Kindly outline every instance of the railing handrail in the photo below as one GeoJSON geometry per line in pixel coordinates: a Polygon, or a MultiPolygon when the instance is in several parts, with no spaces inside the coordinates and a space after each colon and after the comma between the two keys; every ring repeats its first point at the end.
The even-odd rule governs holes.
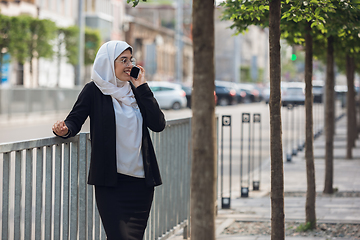
{"type": "MultiPolygon", "coordinates": [[[[65,143],[78,141],[79,135],[77,135],[71,138],[65,139],[57,137],[56,136],[52,137],[33,139],[22,141],[18,141],[0,144],[0,153],[4,153],[14,151],[19,151],[30,148],[35,148],[65,143]]],[[[191,120],[191,118],[187,117],[189,118],[183,118],[170,120],[166,121],[166,125],[169,126],[186,123],[187,122],[191,120]]],[[[85,133],[89,133],[87,132],[82,132],[85,133]]]]}
{"type": "Polygon", "coordinates": [[[80,132],[79,134],[71,138],[65,139],[60,138],[55,136],[53,137],[42,138],[26,140],[27,141],[20,141],[5,143],[0,144],[0,153],[4,153],[14,151],[20,151],[25,149],[42,147],[59,144],[73,142],[77,142],[79,137],[80,132]]]}

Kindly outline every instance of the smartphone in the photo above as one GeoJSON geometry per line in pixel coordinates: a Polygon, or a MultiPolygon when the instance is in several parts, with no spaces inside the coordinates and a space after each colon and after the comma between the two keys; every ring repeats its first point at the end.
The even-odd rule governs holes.
{"type": "Polygon", "coordinates": [[[130,76],[136,79],[137,79],[140,72],[140,68],[139,68],[135,66],[133,66],[130,73],[130,76]]]}

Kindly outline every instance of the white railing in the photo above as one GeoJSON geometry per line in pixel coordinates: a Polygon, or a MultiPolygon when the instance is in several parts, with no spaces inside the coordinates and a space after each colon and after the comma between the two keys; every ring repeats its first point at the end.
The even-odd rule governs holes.
{"type": "MultiPolygon", "coordinates": [[[[0,200],[1,222],[1,233],[2,239],[46,239],[106,239],[96,207],[93,189],[92,185],[87,185],[87,175],[90,158],[90,142],[88,133],[81,133],[76,136],[66,140],[56,137],[20,142],[0,144],[0,178],[1,196],[0,200]]],[[[153,204],[144,238],[146,240],[165,239],[172,235],[176,229],[186,226],[189,221],[189,214],[191,157],[190,152],[191,118],[168,121],[165,130],[160,133],[151,133],[163,181],[163,185],[156,187],[153,204]]]]}

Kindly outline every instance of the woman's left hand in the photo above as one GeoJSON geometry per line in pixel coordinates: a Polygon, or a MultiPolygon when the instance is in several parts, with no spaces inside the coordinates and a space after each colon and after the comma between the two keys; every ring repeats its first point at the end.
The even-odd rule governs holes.
{"type": "Polygon", "coordinates": [[[141,85],[145,83],[146,83],[145,76],[145,69],[139,65],[136,66],[140,68],[140,70],[139,75],[137,79],[131,77],[131,81],[136,88],[141,85]]]}

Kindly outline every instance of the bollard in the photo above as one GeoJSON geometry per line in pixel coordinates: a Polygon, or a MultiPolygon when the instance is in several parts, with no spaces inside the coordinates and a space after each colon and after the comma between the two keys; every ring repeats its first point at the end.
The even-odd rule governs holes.
{"type": "Polygon", "coordinates": [[[291,128],[290,119],[291,121],[290,114],[291,114],[290,110],[292,107],[292,106],[291,104],[289,108],[289,104],[287,108],[288,110],[287,117],[288,121],[287,122],[288,132],[287,136],[288,134],[288,140],[287,138],[288,146],[286,152],[286,160],[287,162],[291,162],[292,158],[292,154],[287,152],[291,151],[292,146],[291,143],[291,128]],[[290,148],[289,146],[290,144],[290,148]]]}
{"type": "Polygon", "coordinates": [[[301,138],[302,134],[302,128],[301,113],[299,113],[298,122],[299,137],[298,140],[299,138],[298,146],[298,150],[299,152],[303,150],[303,148],[301,142],[302,136],[301,138]]]}
{"type": "Polygon", "coordinates": [[[254,191],[258,191],[260,187],[260,181],[253,181],[253,189],[254,191]]]}
{"type": "Polygon", "coordinates": [[[257,122],[259,126],[259,157],[258,162],[259,162],[258,166],[259,172],[259,180],[255,181],[254,179],[253,182],[253,190],[255,191],[260,189],[261,171],[261,155],[262,151],[261,146],[261,129],[261,114],[256,113],[254,114],[253,115],[253,145],[252,143],[253,151],[253,165],[254,163],[254,150],[255,128],[256,128],[255,126],[257,122]]]}
{"type": "Polygon", "coordinates": [[[232,157],[231,153],[232,149],[232,137],[231,120],[231,116],[229,115],[223,115],[222,118],[221,140],[221,205],[222,209],[230,209],[231,203],[231,157],[232,157]],[[224,176],[223,175],[223,147],[223,137],[224,127],[228,127],[230,128],[229,145],[229,197],[224,197],[223,194],[223,180],[224,176]]]}
{"type": "Polygon", "coordinates": [[[297,154],[297,148],[294,148],[295,138],[295,111],[296,105],[293,105],[293,108],[291,109],[292,113],[292,135],[291,144],[292,152],[292,156],[296,156],[297,154]]]}
{"type": "Polygon", "coordinates": [[[241,135],[241,144],[240,163],[240,179],[241,193],[241,197],[248,197],[250,181],[250,152],[251,148],[250,144],[251,138],[250,115],[250,113],[242,113],[241,135]],[[243,127],[246,122],[249,126],[249,148],[248,157],[249,155],[248,162],[248,182],[247,187],[243,187],[243,139],[244,127],[243,127]]]}

